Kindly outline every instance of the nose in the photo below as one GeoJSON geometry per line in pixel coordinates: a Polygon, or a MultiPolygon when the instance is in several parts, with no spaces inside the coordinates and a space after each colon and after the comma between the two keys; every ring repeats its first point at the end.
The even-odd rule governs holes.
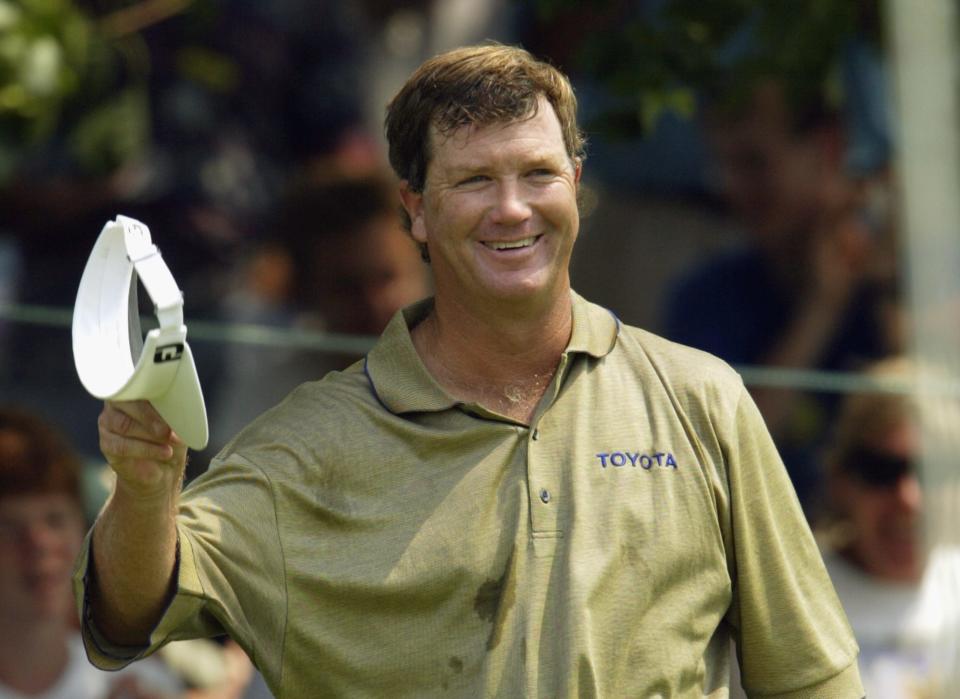
{"type": "Polygon", "coordinates": [[[496,189],[497,200],[491,212],[491,217],[494,223],[513,226],[524,222],[531,216],[531,208],[519,182],[515,180],[508,180],[500,183],[496,189]]]}
{"type": "Polygon", "coordinates": [[[42,521],[34,521],[36,522],[25,523],[20,531],[19,539],[23,551],[31,555],[35,555],[49,551],[57,547],[60,538],[55,528],[42,521]]]}
{"type": "Polygon", "coordinates": [[[906,510],[913,512],[919,511],[922,504],[922,489],[916,476],[911,474],[903,477],[897,483],[895,492],[898,505],[906,510]]]}

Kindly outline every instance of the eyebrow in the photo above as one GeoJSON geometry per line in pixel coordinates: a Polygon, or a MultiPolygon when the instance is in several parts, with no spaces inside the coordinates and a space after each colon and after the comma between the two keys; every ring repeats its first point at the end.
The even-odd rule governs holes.
{"type": "MultiPolygon", "coordinates": [[[[508,161],[519,161],[525,169],[535,169],[543,167],[555,168],[562,167],[564,163],[569,163],[573,166],[572,160],[566,152],[559,158],[554,154],[541,151],[514,159],[508,159],[508,161]]],[[[496,164],[491,168],[491,163],[475,160],[455,163],[450,168],[450,172],[455,175],[468,174],[473,174],[491,169],[496,169],[496,164]]]]}

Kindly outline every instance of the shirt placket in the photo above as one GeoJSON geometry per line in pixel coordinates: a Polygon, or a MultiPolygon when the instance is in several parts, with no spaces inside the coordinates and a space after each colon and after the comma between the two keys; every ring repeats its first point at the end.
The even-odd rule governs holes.
{"type": "Polygon", "coordinates": [[[566,495],[561,489],[561,479],[558,470],[558,462],[551,447],[560,435],[548,434],[542,426],[542,418],[556,399],[569,363],[568,355],[563,354],[545,400],[535,416],[527,435],[527,487],[531,520],[531,533],[535,556],[553,556],[557,541],[564,536],[560,516],[564,504],[563,499],[566,495]]]}

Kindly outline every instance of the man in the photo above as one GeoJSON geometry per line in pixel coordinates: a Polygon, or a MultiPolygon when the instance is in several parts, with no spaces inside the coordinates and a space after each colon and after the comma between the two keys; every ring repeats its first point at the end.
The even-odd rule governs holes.
{"type": "Polygon", "coordinates": [[[411,234],[431,260],[436,296],[397,315],[364,361],[299,389],[241,433],[181,498],[177,494],[186,448],[146,403],[106,405],[100,419],[102,448],[119,475],[116,492],[92,532],[92,556],[80,560],[77,579],[85,596],[87,645],[98,662],[116,667],[173,637],[227,631],[246,648],[278,696],[726,697],[728,641],[738,638],[747,687],[761,695],[861,697],[855,644],[771,442],[737,375],[715,358],[619,324],[614,316],[571,292],[567,269],[578,226],[577,196],[583,153],[572,91],[564,75],[517,48],[485,45],[441,54],[418,69],[389,106],[386,131],[411,234]]]}
{"type": "MultiPolygon", "coordinates": [[[[677,281],[665,310],[664,333],[670,339],[708,351],[734,364],[848,372],[890,352],[894,339],[889,318],[893,249],[884,203],[882,177],[859,181],[846,169],[846,139],[840,116],[821,94],[796,96],[785,78],[768,77],[751,84],[743,102],[730,105],[714,99],[706,109],[705,129],[716,160],[719,191],[746,230],[745,246],[711,259],[677,281]]],[[[816,459],[835,408],[834,396],[814,396],[786,389],[757,387],[751,392],[779,447],[802,502],[809,508],[820,494],[816,459]]]]}

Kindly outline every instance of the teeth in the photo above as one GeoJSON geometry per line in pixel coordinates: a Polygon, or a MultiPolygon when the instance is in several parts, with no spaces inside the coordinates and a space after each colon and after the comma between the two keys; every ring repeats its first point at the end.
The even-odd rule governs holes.
{"type": "Polygon", "coordinates": [[[484,243],[489,247],[495,250],[502,250],[526,247],[533,244],[536,240],[536,236],[531,237],[515,241],[493,242],[484,243]]]}

